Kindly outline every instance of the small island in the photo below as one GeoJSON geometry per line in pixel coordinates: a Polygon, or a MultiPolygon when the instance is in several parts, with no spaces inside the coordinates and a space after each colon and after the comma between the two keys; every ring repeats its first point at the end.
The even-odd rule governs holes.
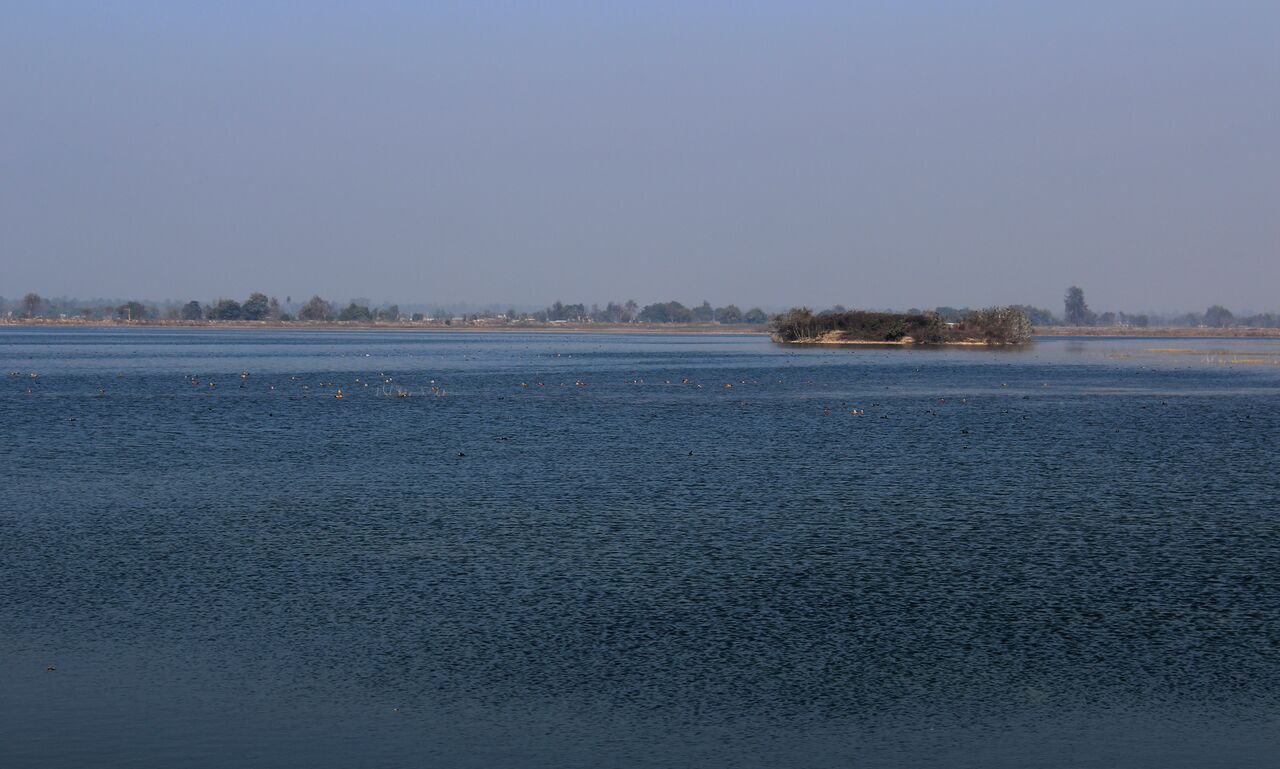
{"type": "Polygon", "coordinates": [[[934,312],[917,314],[859,311],[813,313],[808,308],[793,309],[776,317],[772,329],[772,340],[783,344],[929,346],[952,345],[977,346],[1011,346],[1028,344],[1031,340],[1031,322],[1021,309],[1009,307],[996,307],[972,312],[958,322],[948,322],[934,312]]]}

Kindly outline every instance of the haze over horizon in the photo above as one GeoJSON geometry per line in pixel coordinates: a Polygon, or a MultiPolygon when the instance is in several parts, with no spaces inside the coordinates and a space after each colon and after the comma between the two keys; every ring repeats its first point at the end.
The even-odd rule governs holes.
{"type": "Polygon", "coordinates": [[[1060,310],[1064,288],[1080,284],[1094,308],[1174,311],[1216,304],[1259,311],[1280,310],[1280,5],[1263,3],[977,4],[816,3],[506,4],[302,3],[8,3],[0,16],[0,295],[167,298],[243,297],[251,291],[410,303],[536,304],[634,298],[762,305],[917,307],[1028,303],[1060,310]]]}

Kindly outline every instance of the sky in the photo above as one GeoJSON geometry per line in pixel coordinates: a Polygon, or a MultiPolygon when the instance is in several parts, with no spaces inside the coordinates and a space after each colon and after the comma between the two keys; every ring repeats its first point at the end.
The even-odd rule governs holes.
{"type": "Polygon", "coordinates": [[[1061,310],[1063,290],[1078,283],[1094,309],[1176,311],[1221,303],[1238,310],[1280,311],[1280,2],[1086,2],[502,2],[79,2],[8,0],[0,5],[0,294],[161,299],[244,297],[248,292],[380,301],[518,304],[620,300],[893,308],[1029,303],[1061,310]]]}

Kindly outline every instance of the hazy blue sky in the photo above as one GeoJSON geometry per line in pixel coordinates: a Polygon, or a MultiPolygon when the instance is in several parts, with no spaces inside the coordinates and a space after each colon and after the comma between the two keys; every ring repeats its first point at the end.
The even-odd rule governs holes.
{"type": "Polygon", "coordinates": [[[0,5],[0,293],[199,299],[250,292],[407,301],[539,302],[620,299],[897,307],[1030,302],[1060,308],[1064,287],[1079,282],[1096,309],[1280,308],[1280,3],[1080,2],[1043,3],[569,2],[16,2],[0,5]]]}

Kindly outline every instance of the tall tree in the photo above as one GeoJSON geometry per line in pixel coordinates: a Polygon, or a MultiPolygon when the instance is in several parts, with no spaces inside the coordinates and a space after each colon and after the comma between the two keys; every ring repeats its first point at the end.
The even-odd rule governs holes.
{"type": "Polygon", "coordinates": [[[136,321],[147,319],[148,313],[145,305],[135,300],[119,306],[116,310],[117,317],[121,319],[136,321]]]}
{"type": "Polygon", "coordinates": [[[202,318],[204,314],[203,309],[198,301],[192,300],[183,306],[181,310],[180,317],[184,320],[198,320],[202,318]]]}
{"type": "Polygon", "coordinates": [[[351,302],[348,306],[341,311],[338,316],[338,321],[368,321],[372,320],[372,315],[368,307],[351,302]]]}
{"type": "Polygon", "coordinates": [[[717,308],[714,312],[715,321],[725,324],[734,324],[741,323],[743,319],[741,310],[735,305],[731,304],[725,307],[717,308]]]}
{"type": "Polygon", "coordinates": [[[35,293],[27,293],[22,300],[22,306],[24,315],[29,318],[33,318],[39,314],[44,301],[41,296],[35,293]]]}
{"type": "Polygon", "coordinates": [[[676,301],[671,301],[664,303],[655,303],[647,306],[639,312],[639,320],[651,323],[687,323],[693,321],[693,312],[682,304],[676,301]]]}
{"type": "Polygon", "coordinates": [[[298,317],[303,320],[314,321],[321,321],[330,319],[333,315],[332,305],[327,301],[316,295],[305,303],[298,313],[298,317]]]}
{"type": "Polygon", "coordinates": [[[1092,325],[1094,318],[1093,314],[1089,309],[1085,300],[1083,290],[1077,286],[1072,286],[1067,290],[1064,300],[1064,312],[1067,325],[1078,326],[1092,325]]]}
{"type": "Polygon", "coordinates": [[[1223,306],[1219,305],[1213,305],[1206,310],[1204,317],[1204,324],[1211,327],[1222,328],[1227,327],[1232,325],[1234,321],[1234,316],[1232,312],[1223,306]]]}
{"type": "Polygon", "coordinates": [[[253,292],[241,307],[241,318],[245,320],[258,321],[266,318],[270,309],[270,303],[268,297],[264,294],[257,292],[253,292]]]}
{"type": "Polygon", "coordinates": [[[219,300],[213,305],[208,308],[206,312],[208,319],[221,321],[238,320],[242,318],[242,307],[237,301],[223,298],[219,300]]]}

